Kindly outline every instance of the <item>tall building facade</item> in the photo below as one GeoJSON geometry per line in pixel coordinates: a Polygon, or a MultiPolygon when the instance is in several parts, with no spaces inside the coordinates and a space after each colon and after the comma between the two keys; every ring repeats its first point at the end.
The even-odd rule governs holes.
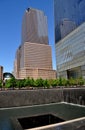
{"type": "Polygon", "coordinates": [[[55,37],[56,55],[57,71],[58,77],[72,78],[71,77],[75,78],[80,77],[81,77],[85,78],[85,40],[84,36],[85,38],[84,32],[85,34],[85,10],[84,12],[85,6],[85,0],[63,0],[54,0],[54,8],[55,26],[55,37]]]}
{"type": "Polygon", "coordinates": [[[0,66],[0,80],[3,80],[3,66],[0,66]]]}
{"type": "Polygon", "coordinates": [[[54,0],[54,9],[55,25],[55,41],[56,43],[63,38],[77,27],[83,22],[85,21],[85,10],[84,12],[85,6],[85,0],[54,0]],[[64,34],[62,30],[64,29],[64,34]]]}
{"type": "Polygon", "coordinates": [[[64,77],[67,78],[72,78],[70,77],[76,78],[81,77],[85,78],[85,22],[73,31],[67,36],[61,40],[56,44],[56,53],[57,57],[56,58],[57,62],[58,76],[64,77]]]}
{"type": "Polygon", "coordinates": [[[21,35],[22,39],[22,43],[27,42],[35,43],[48,44],[48,38],[47,23],[47,18],[42,11],[35,9],[28,8],[25,12],[24,17],[23,15],[22,26],[22,37],[21,35]]]}
{"type": "Polygon", "coordinates": [[[51,48],[48,44],[48,40],[47,25],[47,18],[42,11],[34,9],[27,9],[24,15],[22,25],[22,37],[21,44],[17,50],[14,65],[14,73],[15,77],[21,79],[29,77],[36,79],[38,78],[49,79],[56,78],[56,71],[52,69],[52,59],[51,48]]]}

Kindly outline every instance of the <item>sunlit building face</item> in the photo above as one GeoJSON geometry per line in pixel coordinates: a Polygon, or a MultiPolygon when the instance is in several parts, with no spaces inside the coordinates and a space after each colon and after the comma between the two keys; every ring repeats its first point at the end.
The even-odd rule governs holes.
{"type": "Polygon", "coordinates": [[[55,33],[56,55],[57,71],[58,77],[62,77],[69,78],[73,77],[74,78],[82,77],[85,78],[85,22],[84,24],[85,20],[85,0],[54,0],[54,9],[55,33]]]}
{"type": "Polygon", "coordinates": [[[44,12],[39,10],[35,9],[28,8],[25,12],[22,23],[22,37],[21,35],[22,39],[22,43],[27,42],[35,43],[48,44],[48,33],[47,22],[47,18],[44,14],[44,12]]]}
{"type": "Polygon", "coordinates": [[[52,79],[56,78],[56,70],[55,72],[52,68],[52,58],[51,47],[49,46],[47,28],[47,18],[42,11],[35,9],[30,9],[28,8],[25,12],[22,23],[22,38],[20,47],[17,49],[15,62],[14,69],[15,67],[14,72],[17,78],[21,78],[21,79],[29,77],[36,79],[39,78],[48,79],[52,79]]]}

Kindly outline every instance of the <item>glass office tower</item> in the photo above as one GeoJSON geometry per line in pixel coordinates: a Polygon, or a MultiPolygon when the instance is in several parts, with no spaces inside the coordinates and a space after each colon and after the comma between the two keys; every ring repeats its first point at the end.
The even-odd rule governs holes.
{"type": "Polygon", "coordinates": [[[56,46],[56,53],[57,57],[56,58],[57,62],[58,76],[68,78],[72,78],[70,77],[76,78],[81,77],[85,78],[85,22],[77,28],[64,38],[57,43],[56,46]]]}
{"type": "Polygon", "coordinates": [[[69,78],[74,77],[72,78],[77,78],[83,76],[81,77],[85,78],[85,22],[84,24],[85,20],[85,0],[54,0],[54,8],[55,26],[55,35],[56,53],[57,71],[57,73],[58,77],[62,77],[69,78]]]}
{"type": "Polygon", "coordinates": [[[63,38],[72,31],[83,22],[85,21],[85,10],[84,12],[85,8],[85,0],[54,0],[54,9],[55,25],[55,42],[57,43],[59,40],[63,38]]]}

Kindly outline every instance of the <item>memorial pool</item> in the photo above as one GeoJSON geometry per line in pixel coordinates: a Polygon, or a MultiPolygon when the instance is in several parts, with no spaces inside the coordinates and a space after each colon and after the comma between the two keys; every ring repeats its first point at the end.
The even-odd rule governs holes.
{"type": "MultiPolygon", "coordinates": [[[[59,118],[63,120],[65,121],[63,122],[69,121],[75,119],[81,118],[83,117],[84,119],[85,115],[85,107],[80,105],[76,105],[63,102],[59,103],[55,103],[39,105],[27,106],[18,107],[6,108],[0,108],[0,130],[23,130],[23,129],[18,119],[20,119],[28,117],[37,116],[50,114],[54,115],[59,118]]],[[[60,129],[58,125],[58,129],[56,126],[56,130],[64,130],[64,127],[61,128],[60,129]]],[[[50,129],[55,130],[55,128],[53,129],[51,126],[51,128],[47,128],[47,129],[48,130],[52,130],[50,129]]],[[[46,129],[46,128],[42,128],[45,129],[46,129]]],[[[68,129],[70,130],[70,128],[68,129]]],[[[84,120],[83,121],[84,123],[84,120]]],[[[79,123],[78,124],[79,126],[79,123]]]]}

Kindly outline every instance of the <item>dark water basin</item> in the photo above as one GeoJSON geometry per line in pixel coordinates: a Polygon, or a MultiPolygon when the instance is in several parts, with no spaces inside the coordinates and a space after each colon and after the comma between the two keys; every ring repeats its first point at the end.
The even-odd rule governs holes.
{"type": "MultiPolygon", "coordinates": [[[[24,117],[29,118],[29,117],[33,117],[41,115],[49,115],[50,113],[63,120],[63,121],[65,120],[66,121],[78,118],[83,117],[85,116],[85,109],[84,105],[83,107],[78,105],[74,105],[65,103],[54,103],[50,104],[43,105],[27,106],[20,107],[8,108],[0,108],[0,130],[14,130],[16,125],[18,124],[21,125],[21,128],[24,129],[24,126],[23,128],[20,122],[20,119],[24,119],[24,117]]],[[[44,124],[47,125],[49,124],[44,124]]]]}

